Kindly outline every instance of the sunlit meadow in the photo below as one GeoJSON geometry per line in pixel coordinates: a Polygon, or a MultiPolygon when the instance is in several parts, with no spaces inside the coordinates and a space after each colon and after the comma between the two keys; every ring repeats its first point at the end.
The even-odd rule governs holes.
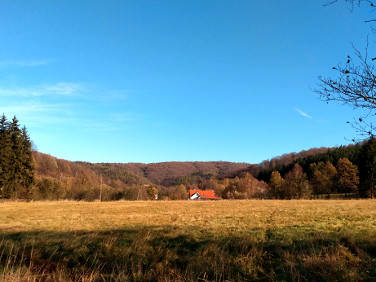
{"type": "Polygon", "coordinates": [[[376,200],[298,200],[294,201],[260,200],[197,202],[192,201],[82,202],[4,202],[0,204],[0,279],[18,281],[83,281],[188,281],[261,280],[278,281],[287,280],[356,281],[376,279],[376,200]]]}

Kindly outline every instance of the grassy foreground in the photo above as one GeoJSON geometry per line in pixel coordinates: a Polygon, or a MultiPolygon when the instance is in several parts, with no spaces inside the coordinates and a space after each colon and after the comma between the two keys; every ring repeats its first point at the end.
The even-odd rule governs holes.
{"type": "Polygon", "coordinates": [[[256,281],[376,281],[376,200],[313,200],[279,201],[247,200],[240,201],[196,202],[189,201],[125,202],[34,202],[28,203],[8,202],[0,203],[0,281],[6,281],[217,281],[256,281]]]}

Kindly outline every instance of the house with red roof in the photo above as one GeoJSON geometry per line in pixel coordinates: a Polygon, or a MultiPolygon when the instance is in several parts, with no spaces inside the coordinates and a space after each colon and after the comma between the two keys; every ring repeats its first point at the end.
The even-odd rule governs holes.
{"type": "Polygon", "coordinates": [[[210,190],[190,190],[189,193],[189,200],[220,200],[220,198],[216,196],[215,195],[214,191],[210,190]]]}

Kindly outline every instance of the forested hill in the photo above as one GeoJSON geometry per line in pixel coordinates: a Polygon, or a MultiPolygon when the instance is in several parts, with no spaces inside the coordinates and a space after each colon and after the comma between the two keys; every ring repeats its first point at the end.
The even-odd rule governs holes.
{"type": "Polygon", "coordinates": [[[362,143],[332,148],[316,148],[296,153],[291,153],[256,164],[224,162],[170,162],[146,164],[136,163],[102,163],[72,162],[41,153],[32,150],[31,143],[25,127],[21,129],[16,118],[9,122],[4,114],[0,121],[0,199],[18,199],[51,200],[67,199],[80,200],[125,200],[186,199],[190,189],[213,190],[220,197],[226,199],[268,198],[287,199],[294,199],[329,196],[334,193],[352,197],[376,197],[376,181],[374,176],[376,171],[376,138],[372,138],[362,143]]]}
{"type": "Polygon", "coordinates": [[[360,159],[360,153],[363,143],[363,142],[355,144],[351,144],[346,146],[335,147],[329,148],[325,147],[317,148],[313,148],[309,150],[304,150],[298,153],[290,153],[262,162],[259,166],[257,172],[253,171],[253,174],[257,176],[258,179],[269,182],[270,175],[274,171],[279,171],[283,176],[293,168],[294,164],[299,164],[305,172],[310,173],[310,166],[312,163],[325,162],[329,161],[336,166],[338,161],[341,158],[346,158],[356,165],[359,165],[360,159]]]}
{"type": "Polygon", "coordinates": [[[109,169],[117,171],[126,171],[141,180],[146,180],[150,183],[169,187],[180,182],[185,178],[199,177],[206,178],[216,177],[219,178],[229,177],[235,174],[242,169],[248,168],[251,164],[243,163],[238,163],[219,161],[213,161],[211,162],[168,162],[144,164],[140,163],[108,164],[88,164],[96,171],[103,172],[109,169]]]}
{"type": "Polygon", "coordinates": [[[128,200],[165,199],[177,200],[186,199],[190,189],[214,190],[219,197],[226,199],[268,198],[279,198],[284,199],[317,197],[337,193],[354,197],[359,196],[372,197],[374,192],[366,182],[369,178],[367,172],[371,170],[365,166],[365,158],[376,155],[376,138],[368,142],[346,146],[330,148],[316,148],[296,153],[287,154],[256,164],[221,162],[170,162],[146,164],[138,163],[105,163],[71,162],[38,152],[33,152],[35,172],[35,182],[30,188],[29,199],[39,199],[112,200],[124,199],[128,200]],[[359,177],[363,182],[359,185],[359,177]]]}
{"type": "Polygon", "coordinates": [[[234,176],[239,172],[252,166],[246,163],[237,163],[220,161],[206,162],[168,162],[144,164],[142,163],[102,163],[72,162],[56,158],[52,156],[34,151],[34,157],[37,175],[57,178],[64,177],[82,177],[86,180],[98,181],[101,176],[104,181],[112,181],[119,180],[127,184],[147,184],[162,185],[167,187],[189,181],[195,178],[209,178],[214,177],[221,178],[234,176]]]}
{"type": "Polygon", "coordinates": [[[203,162],[166,162],[145,164],[143,163],[102,163],[72,162],[65,160],[56,158],[47,154],[37,152],[33,152],[37,177],[52,177],[60,180],[65,177],[79,179],[82,183],[86,182],[93,183],[94,186],[101,181],[107,183],[121,182],[128,185],[136,184],[134,185],[146,184],[161,185],[167,187],[180,184],[191,183],[206,179],[215,178],[232,178],[243,175],[247,172],[261,180],[268,182],[271,172],[275,170],[280,171],[282,175],[289,171],[295,163],[299,163],[308,172],[310,163],[315,162],[328,160],[334,163],[341,157],[348,157],[352,162],[357,163],[356,155],[360,147],[360,144],[347,146],[328,148],[326,147],[314,148],[296,153],[291,153],[276,157],[258,164],[238,163],[221,161],[203,162]]]}

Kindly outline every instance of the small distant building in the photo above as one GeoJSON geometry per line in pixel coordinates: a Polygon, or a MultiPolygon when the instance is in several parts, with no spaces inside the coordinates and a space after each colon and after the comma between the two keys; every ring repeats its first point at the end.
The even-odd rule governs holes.
{"type": "Polygon", "coordinates": [[[210,190],[190,190],[189,193],[189,200],[220,200],[220,198],[216,196],[215,195],[214,191],[210,190]]]}

